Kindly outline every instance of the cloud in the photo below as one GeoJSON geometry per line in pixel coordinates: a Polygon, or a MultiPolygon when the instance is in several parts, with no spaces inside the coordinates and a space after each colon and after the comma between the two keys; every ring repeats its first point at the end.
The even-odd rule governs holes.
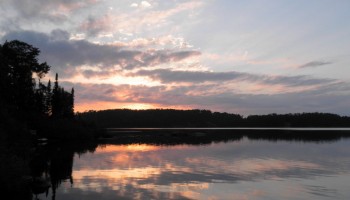
{"type": "Polygon", "coordinates": [[[142,6],[140,7],[147,8],[153,6],[147,1],[141,1],[140,5],[142,6]]]}
{"type": "Polygon", "coordinates": [[[170,83],[183,82],[194,83],[213,82],[236,81],[243,81],[255,83],[261,83],[271,85],[283,85],[292,87],[299,86],[306,86],[332,83],[338,81],[334,79],[317,78],[313,78],[308,76],[278,76],[262,75],[246,73],[238,72],[234,71],[224,72],[196,71],[175,71],[167,69],[157,69],[155,70],[141,70],[137,72],[128,74],[131,76],[146,76],[151,78],[151,79],[160,81],[164,83],[170,83]]]}
{"type": "Polygon", "coordinates": [[[303,68],[316,67],[326,65],[333,64],[333,62],[327,61],[312,61],[307,63],[306,63],[302,65],[298,66],[298,68],[303,68]]]}
{"type": "Polygon", "coordinates": [[[144,16],[142,21],[148,23],[154,24],[158,23],[163,20],[179,13],[184,11],[189,10],[195,9],[203,5],[203,2],[197,1],[188,1],[190,2],[182,3],[181,3],[177,5],[173,8],[167,10],[155,11],[149,13],[144,16]]]}
{"type": "MultiPolygon", "coordinates": [[[[89,102],[93,103],[102,101],[106,102],[123,103],[139,103],[155,105],[159,107],[193,108],[208,109],[215,111],[229,112],[243,114],[263,114],[274,113],[307,112],[335,112],[341,114],[350,114],[347,108],[350,103],[350,86],[345,87],[344,84],[333,84],[319,87],[318,89],[299,92],[289,92],[274,94],[247,94],[234,92],[233,90],[220,90],[220,84],[204,85],[176,86],[153,86],[131,85],[95,84],[69,83],[63,82],[62,85],[75,88],[77,105],[89,102]]],[[[116,107],[106,107],[105,109],[111,109],[116,107]]]]}
{"type": "Polygon", "coordinates": [[[137,48],[139,49],[143,48],[150,49],[168,48],[177,49],[187,49],[192,47],[191,45],[186,42],[184,38],[180,37],[176,37],[172,35],[164,35],[166,36],[161,36],[154,38],[155,37],[149,38],[136,38],[130,41],[124,42],[126,41],[118,41],[113,43],[117,45],[130,48],[137,48]]]}
{"type": "Polygon", "coordinates": [[[152,6],[151,3],[150,3],[147,1],[142,1],[138,4],[139,3],[133,3],[129,6],[132,7],[136,7],[134,8],[138,7],[145,8],[150,8],[152,6]]]}
{"type": "Polygon", "coordinates": [[[69,88],[74,87],[76,92],[76,97],[77,103],[90,102],[99,101],[133,103],[137,103],[141,102],[143,98],[148,95],[154,95],[161,92],[166,91],[166,87],[162,86],[155,86],[153,87],[129,85],[126,84],[122,85],[107,84],[81,83],[75,83],[65,81],[67,82],[61,82],[62,86],[69,88]]]}
{"type": "Polygon", "coordinates": [[[121,71],[119,70],[107,70],[103,71],[87,70],[81,70],[81,72],[80,72],[84,77],[89,79],[90,78],[95,78],[93,77],[101,78],[105,78],[113,76],[119,73],[121,71]]]}
{"type": "Polygon", "coordinates": [[[137,3],[133,3],[129,6],[132,7],[138,7],[138,4],[137,3]]]}
{"type": "MultiPolygon", "coordinates": [[[[174,20],[168,20],[176,15],[177,18],[183,16],[178,14],[187,11],[193,10],[203,5],[205,3],[198,1],[191,1],[180,3],[175,2],[175,5],[169,8],[164,8],[156,9],[147,1],[143,1],[139,3],[134,3],[130,4],[130,7],[135,8],[145,8],[143,9],[137,9],[137,12],[125,12],[124,10],[120,10],[120,14],[116,15],[111,12],[108,19],[109,23],[105,23],[105,16],[94,18],[94,21],[100,22],[106,26],[99,26],[101,32],[105,31],[118,32],[137,33],[151,31],[154,35],[154,30],[165,25],[168,25],[174,22],[174,20]]],[[[89,17],[84,24],[89,24],[91,20],[89,17]]],[[[85,28],[81,28],[82,31],[86,30],[85,28]]]]}
{"type": "Polygon", "coordinates": [[[133,69],[141,67],[149,67],[174,62],[178,62],[187,59],[191,57],[200,55],[199,51],[183,50],[176,51],[172,50],[140,50],[128,49],[127,47],[107,44],[98,44],[90,42],[86,40],[68,40],[69,33],[61,30],[54,30],[51,34],[47,34],[31,31],[10,32],[3,37],[1,41],[18,39],[33,45],[41,50],[41,54],[40,59],[49,63],[53,67],[52,71],[60,72],[62,76],[72,76],[72,73],[77,73],[77,68],[84,66],[94,67],[101,71],[107,71],[115,69],[133,69]]]}
{"type": "Polygon", "coordinates": [[[59,29],[55,29],[51,31],[50,40],[56,41],[55,40],[61,41],[64,40],[69,40],[70,36],[70,35],[71,34],[66,31],[59,29]]]}
{"type": "Polygon", "coordinates": [[[87,35],[88,36],[97,36],[99,33],[110,29],[110,25],[111,25],[113,21],[112,17],[108,15],[104,15],[103,17],[98,18],[91,16],[80,26],[80,30],[85,32],[87,35]]]}
{"type": "Polygon", "coordinates": [[[24,0],[4,0],[1,2],[3,10],[8,10],[12,11],[12,16],[18,21],[31,21],[35,20],[44,21],[48,21],[56,23],[60,23],[68,19],[67,15],[75,10],[88,6],[97,2],[97,0],[89,0],[85,1],[77,0],[49,0],[51,1],[43,0],[38,0],[32,1],[24,0]]]}

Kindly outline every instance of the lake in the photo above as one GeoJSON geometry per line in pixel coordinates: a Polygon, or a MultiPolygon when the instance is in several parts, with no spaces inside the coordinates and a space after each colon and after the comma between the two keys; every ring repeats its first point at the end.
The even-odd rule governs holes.
{"type": "Polygon", "coordinates": [[[86,147],[81,147],[71,144],[64,148],[58,144],[42,146],[37,161],[38,174],[51,180],[52,186],[48,191],[36,195],[41,199],[186,199],[251,199],[350,199],[349,183],[350,177],[350,141],[349,132],[336,130],[330,131],[311,130],[307,131],[283,130],[262,130],[258,132],[254,130],[212,130],[208,132],[201,130],[183,131],[165,130],[131,131],[119,130],[118,136],[101,140],[101,144],[91,144],[86,147]],[[42,163],[47,163],[45,168],[42,163]]]}

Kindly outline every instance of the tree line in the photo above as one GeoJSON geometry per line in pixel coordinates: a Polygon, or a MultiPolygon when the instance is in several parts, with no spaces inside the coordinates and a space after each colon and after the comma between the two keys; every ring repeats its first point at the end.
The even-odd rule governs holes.
{"type": "Polygon", "coordinates": [[[74,115],[74,88],[69,92],[59,85],[58,80],[58,76],[56,73],[55,81],[52,88],[50,79],[45,85],[42,81],[42,78],[49,72],[50,67],[46,62],[40,63],[38,60],[40,53],[39,49],[22,41],[14,40],[0,45],[0,105],[2,113],[7,112],[13,113],[17,116],[29,119],[33,117],[56,118],[72,118],[74,115]]]}
{"type": "Polygon", "coordinates": [[[243,119],[240,115],[224,113],[213,112],[206,110],[184,110],[162,109],[139,110],[121,109],[117,109],[113,110],[91,111],[81,113],[77,113],[77,117],[87,121],[91,121],[95,122],[98,126],[103,127],[207,127],[226,126],[229,124],[237,124],[243,119]]]}
{"type": "Polygon", "coordinates": [[[116,109],[112,110],[93,111],[93,110],[81,113],[77,113],[77,117],[81,118],[81,119],[95,122],[98,126],[106,128],[119,127],[127,128],[128,127],[350,127],[350,117],[327,113],[309,113],[279,114],[257,115],[252,115],[245,117],[237,114],[214,112],[209,111],[211,110],[185,110],[163,109],[137,110],[123,109],[116,109]]]}

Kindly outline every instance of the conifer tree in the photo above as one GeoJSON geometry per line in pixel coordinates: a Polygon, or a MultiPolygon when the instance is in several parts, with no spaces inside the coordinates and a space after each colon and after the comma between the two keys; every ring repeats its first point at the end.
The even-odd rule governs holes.
{"type": "Polygon", "coordinates": [[[52,96],[51,81],[49,80],[46,88],[45,103],[45,112],[47,116],[51,116],[52,112],[52,96]]]}
{"type": "Polygon", "coordinates": [[[46,115],[45,110],[46,110],[45,99],[46,87],[45,85],[41,83],[40,79],[39,78],[37,89],[36,87],[34,92],[35,94],[35,107],[34,107],[37,113],[43,116],[45,116],[46,115]]]}
{"type": "Polygon", "coordinates": [[[54,87],[53,86],[52,97],[52,116],[55,118],[59,118],[60,114],[59,115],[60,111],[60,89],[58,83],[58,75],[56,72],[54,87]]]}
{"type": "Polygon", "coordinates": [[[70,110],[72,118],[74,115],[74,94],[75,90],[74,92],[74,86],[71,90],[70,106],[70,110]]]}

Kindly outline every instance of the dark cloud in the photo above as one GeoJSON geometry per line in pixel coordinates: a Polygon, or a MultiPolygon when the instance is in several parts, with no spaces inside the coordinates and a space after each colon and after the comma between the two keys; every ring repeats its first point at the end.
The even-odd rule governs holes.
{"type": "MultiPolygon", "coordinates": [[[[106,44],[104,45],[92,43],[86,40],[68,40],[69,36],[69,33],[61,30],[55,30],[50,34],[46,34],[37,32],[29,31],[11,32],[5,35],[2,39],[3,41],[16,39],[21,40],[39,48],[41,51],[41,60],[46,61],[53,67],[52,71],[58,72],[63,76],[69,76],[74,75],[71,73],[77,73],[76,68],[85,65],[97,67],[102,71],[107,71],[116,67],[116,66],[123,69],[132,69],[140,67],[145,67],[172,62],[176,62],[190,57],[199,55],[201,52],[193,51],[182,51],[160,50],[148,50],[144,51],[134,50],[128,50],[124,47],[106,44]]],[[[89,76],[91,72],[84,73],[89,76]]]]}
{"type": "Polygon", "coordinates": [[[260,75],[247,73],[243,73],[234,71],[224,72],[197,71],[174,71],[167,69],[158,69],[156,70],[141,70],[135,73],[130,73],[129,76],[147,76],[154,80],[158,80],[164,83],[183,82],[198,83],[212,81],[217,82],[228,81],[232,81],[234,80],[239,81],[243,81],[276,85],[278,84],[288,86],[305,86],[331,83],[337,81],[333,79],[320,79],[314,78],[307,76],[276,76],[260,75]]]}
{"type": "Polygon", "coordinates": [[[191,57],[200,55],[201,53],[197,51],[186,51],[188,50],[179,51],[175,52],[167,50],[150,50],[142,53],[142,63],[148,63],[144,66],[152,66],[165,63],[173,62],[177,62],[185,59],[191,57]]]}
{"type": "MultiPolygon", "coordinates": [[[[103,101],[127,103],[144,103],[160,105],[168,107],[175,106],[208,109],[215,111],[222,111],[243,114],[258,114],[279,113],[302,112],[328,112],[349,115],[350,95],[349,96],[350,86],[344,87],[344,84],[333,84],[316,88],[318,89],[300,92],[272,94],[246,94],[225,90],[220,91],[220,83],[209,85],[175,86],[177,87],[155,86],[150,87],[146,86],[126,85],[98,84],[88,84],[74,83],[74,87],[77,94],[76,100],[78,104],[85,102],[103,101]]],[[[62,83],[65,87],[72,87],[73,83],[62,83]]]]}
{"type": "Polygon", "coordinates": [[[313,61],[309,62],[299,66],[298,68],[303,68],[316,67],[326,65],[333,64],[333,62],[327,61],[313,61]]]}
{"type": "Polygon", "coordinates": [[[238,78],[242,76],[242,73],[234,72],[229,72],[225,73],[221,72],[196,71],[174,71],[166,69],[159,69],[155,70],[141,70],[135,73],[131,73],[128,75],[135,76],[147,76],[154,80],[159,80],[165,83],[178,82],[190,82],[195,83],[209,81],[224,81],[233,80],[238,78]]]}
{"type": "Polygon", "coordinates": [[[95,36],[99,34],[101,32],[109,29],[111,25],[111,19],[107,16],[105,16],[101,18],[93,17],[94,16],[89,16],[87,20],[80,26],[80,30],[84,31],[87,35],[88,36],[95,36]]]}
{"type": "Polygon", "coordinates": [[[118,100],[113,94],[115,90],[115,86],[110,84],[85,84],[68,82],[64,81],[66,82],[60,82],[61,85],[65,88],[70,88],[74,87],[75,91],[76,99],[75,99],[78,104],[83,102],[100,101],[104,101],[111,102],[118,101],[118,100]]]}
{"type": "Polygon", "coordinates": [[[178,88],[171,90],[162,92],[161,94],[155,95],[156,98],[144,94],[143,102],[156,103],[170,106],[172,105],[189,106],[193,108],[197,108],[239,113],[242,114],[264,114],[273,113],[308,112],[336,112],[336,113],[349,115],[348,106],[350,103],[350,99],[349,90],[339,91],[340,87],[333,85],[335,86],[324,88],[326,89],[308,91],[288,93],[270,94],[249,94],[235,93],[231,91],[222,91],[217,93],[205,92],[209,88],[195,86],[188,88],[178,88]],[[200,91],[200,95],[195,93],[200,91]],[[181,90],[188,91],[183,93],[181,90]],[[337,92],[330,93],[332,90],[337,92]]]}
{"type": "Polygon", "coordinates": [[[90,5],[96,2],[93,0],[89,0],[85,1],[81,0],[38,0],[33,1],[27,0],[2,0],[0,7],[6,10],[12,9],[16,13],[12,13],[13,17],[16,19],[17,23],[27,21],[33,22],[33,20],[37,20],[41,22],[45,21],[49,21],[55,23],[61,23],[66,20],[68,20],[67,14],[75,10],[90,5]]]}
{"type": "Polygon", "coordinates": [[[53,40],[69,40],[70,37],[70,33],[69,33],[66,31],[59,29],[54,29],[51,33],[50,39],[53,40]]]}
{"type": "Polygon", "coordinates": [[[74,87],[75,89],[76,99],[77,103],[86,102],[100,101],[115,102],[124,102],[128,103],[129,102],[133,103],[142,101],[147,95],[152,95],[155,97],[165,91],[167,87],[161,86],[156,86],[152,87],[142,86],[129,85],[125,84],[124,85],[102,84],[95,84],[79,83],[65,82],[61,82],[63,87],[68,88],[74,87]]]}

